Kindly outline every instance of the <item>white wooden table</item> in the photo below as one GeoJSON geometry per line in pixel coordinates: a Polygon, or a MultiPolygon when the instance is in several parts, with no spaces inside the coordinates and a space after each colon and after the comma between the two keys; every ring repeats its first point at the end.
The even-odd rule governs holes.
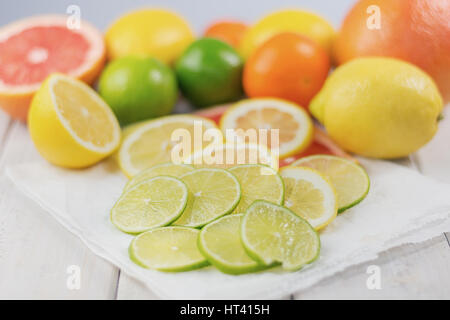
{"type": "MultiPolygon", "coordinates": [[[[25,125],[11,120],[4,114],[0,112],[0,299],[158,299],[155,295],[141,283],[120,272],[118,268],[92,253],[78,238],[66,230],[48,215],[36,204],[21,194],[4,175],[4,168],[8,165],[31,161],[39,156],[35,150],[30,139],[25,125]],[[81,287],[77,290],[69,290],[66,283],[69,276],[67,268],[72,265],[80,266],[81,273],[81,287]]],[[[279,299],[324,299],[331,298],[354,299],[429,299],[450,299],[450,232],[416,245],[407,245],[387,251],[374,261],[353,267],[323,281],[308,289],[293,294],[279,299]],[[381,271],[381,290],[369,290],[366,285],[367,275],[367,267],[371,265],[378,265],[381,271]]],[[[436,178],[450,183],[450,108],[447,107],[445,120],[441,124],[440,131],[433,141],[418,153],[398,162],[436,178]]]]}

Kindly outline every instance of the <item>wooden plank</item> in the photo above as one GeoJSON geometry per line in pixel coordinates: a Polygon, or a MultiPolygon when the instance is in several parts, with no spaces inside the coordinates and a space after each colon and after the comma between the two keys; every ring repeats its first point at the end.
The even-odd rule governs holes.
{"type": "MultiPolygon", "coordinates": [[[[75,236],[70,233],[34,203],[19,192],[3,174],[0,178],[0,299],[110,299],[115,298],[118,274],[118,269],[109,263],[95,255],[75,236]],[[80,289],[70,290],[66,284],[71,275],[67,269],[72,265],[78,266],[80,271],[80,289]]],[[[3,171],[6,165],[30,161],[39,157],[30,139],[25,125],[15,122],[8,133],[8,138],[4,146],[0,164],[0,170],[3,171]]]]}

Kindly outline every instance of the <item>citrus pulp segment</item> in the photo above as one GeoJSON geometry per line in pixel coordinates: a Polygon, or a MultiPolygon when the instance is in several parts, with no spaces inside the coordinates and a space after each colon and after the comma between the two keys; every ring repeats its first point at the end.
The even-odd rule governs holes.
{"type": "Polygon", "coordinates": [[[173,177],[165,176],[158,176],[142,182],[127,190],[119,199],[111,210],[111,220],[114,225],[123,232],[135,234],[143,232],[153,228],[165,226],[169,224],[179,217],[186,207],[188,196],[188,190],[185,184],[180,180],[173,177]]]}
{"type": "Polygon", "coordinates": [[[172,139],[172,134],[178,132],[187,135],[192,150],[185,150],[187,154],[183,154],[179,157],[188,157],[192,152],[196,151],[195,146],[199,145],[199,149],[203,148],[203,143],[197,144],[193,143],[194,139],[198,139],[202,142],[203,136],[198,137],[198,133],[194,133],[195,128],[203,133],[208,129],[216,128],[215,123],[205,118],[191,115],[173,115],[152,120],[135,125],[133,130],[127,134],[124,138],[118,154],[119,164],[122,170],[128,177],[132,177],[141,171],[157,164],[173,161],[172,156],[172,151],[176,145],[181,146],[183,141],[176,141],[172,139]]]}
{"type": "Polygon", "coordinates": [[[162,271],[173,272],[187,271],[199,268],[208,265],[207,261],[200,252],[197,246],[197,239],[200,231],[192,228],[178,227],[163,227],[144,232],[133,239],[129,247],[129,252],[131,260],[143,267],[162,271]]]}
{"type": "Polygon", "coordinates": [[[191,227],[201,227],[222,216],[232,212],[238,203],[241,197],[241,189],[238,181],[234,175],[224,169],[210,168],[202,168],[189,172],[179,178],[185,182],[190,192],[186,208],[182,215],[174,224],[191,227]]]}
{"type": "Polygon", "coordinates": [[[269,98],[257,98],[240,101],[228,109],[221,118],[220,127],[226,137],[228,130],[232,130],[245,141],[250,137],[249,129],[258,131],[255,133],[258,139],[257,143],[266,145],[271,151],[276,150],[280,158],[284,158],[294,154],[299,153],[307,148],[312,142],[314,129],[312,121],[307,112],[302,108],[296,104],[279,99],[269,98]],[[278,130],[278,142],[276,139],[274,130],[278,130]]]}
{"type": "Polygon", "coordinates": [[[279,171],[283,179],[285,187],[285,206],[298,215],[306,220],[317,230],[321,229],[330,223],[337,216],[337,199],[335,191],[328,179],[317,171],[310,168],[302,167],[298,167],[286,166],[279,171]]]}
{"type": "Polygon", "coordinates": [[[241,199],[234,211],[235,213],[244,212],[256,200],[265,200],[277,204],[282,205],[284,201],[284,195],[285,191],[283,182],[279,174],[271,168],[263,165],[255,164],[251,164],[247,165],[243,165],[234,167],[228,170],[235,175],[241,186],[241,199]]]}
{"type": "Polygon", "coordinates": [[[291,165],[296,166],[303,166],[312,168],[317,170],[329,178],[334,186],[336,191],[339,209],[338,210],[340,213],[362,201],[368,193],[370,186],[370,181],[367,172],[359,165],[349,160],[334,156],[324,155],[315,155],[299,159],[291,165]]]}
{"type": "Polygon", "coordinates": [[[198,241],[199,248],[203,255],[207,258],[209,262],[221,271],[225,273],[234,274],[240,274],[262,270],[264,267],[248,256],[242,244],[240,234],[240,227],[243,214],[235,214],[223,217],[205,226],[201,230],[198,241]]]}
{"type": "Polygon", "coordinates": [[[247,210],[241,224],[241,236],[243,244],[249,255],[253,258],[267,265],[279,262],[285,270],[298,270],[306,264],[310,263],[318,257],[320,250],[320,240],[317,233],[306,220],[302,219],[287,208],[264,201],[255,201],[247,210]]]}

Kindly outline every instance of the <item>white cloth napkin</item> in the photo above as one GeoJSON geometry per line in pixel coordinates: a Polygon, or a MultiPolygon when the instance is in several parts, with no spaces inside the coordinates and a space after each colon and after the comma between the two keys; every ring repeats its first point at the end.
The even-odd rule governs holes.
{"type": "Polygon", "coordinates": [[[412,170],[385,161],[361,160],[371,179],[371,189],[366,199],[355,207],[340,215],[320,234],[322,246],[320,258],[300,271],[291,273],[284,272],[278,268],[258,273],[238,276],[225,275],[211,267],[183,273],[165,273],[141,268],[129,260],[127,250],[132,237],[117,230],[109,221],[109,211],[121,193],[126,180],[111,161],[107,162],[86,170],[66,170],[54,167],[42,161],[7,168],[7,174],[20,190],[35,201],[64,226],[79,237],[95,253],[119,267],[122,271],[142,281],[154,292],[164,298],[183,299],[216,299],[277,298],[307,287],[352,265],[375,259],[378,253],[403,243],[423,241],[450,229],[450,185],[437,182],[412,170]]]}

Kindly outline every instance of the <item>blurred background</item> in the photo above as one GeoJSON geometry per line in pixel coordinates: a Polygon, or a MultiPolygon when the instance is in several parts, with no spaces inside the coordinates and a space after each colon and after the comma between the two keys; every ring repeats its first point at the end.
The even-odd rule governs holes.
{"type": "Polygon", "coordinates": [[[92,23],[104,31],[110,23],[126,11],[147,6],[154,6],[172,9],[186,18],[198,35],[212,22],[217,19],[228,18],[252,22],[275,10],[292,7],[308,9],[317,12],[332,23],[337,28],[347,12],[357,0],[285,0],[281,1],[269,0],[188,0],[108,0],[22,0],[8,1],[2,0],[0,4],[0,26],[15,20],[37,14],[56,13],[64,14],[70,5],[78,5],[81,10],[81,18],[92,23]]]}

